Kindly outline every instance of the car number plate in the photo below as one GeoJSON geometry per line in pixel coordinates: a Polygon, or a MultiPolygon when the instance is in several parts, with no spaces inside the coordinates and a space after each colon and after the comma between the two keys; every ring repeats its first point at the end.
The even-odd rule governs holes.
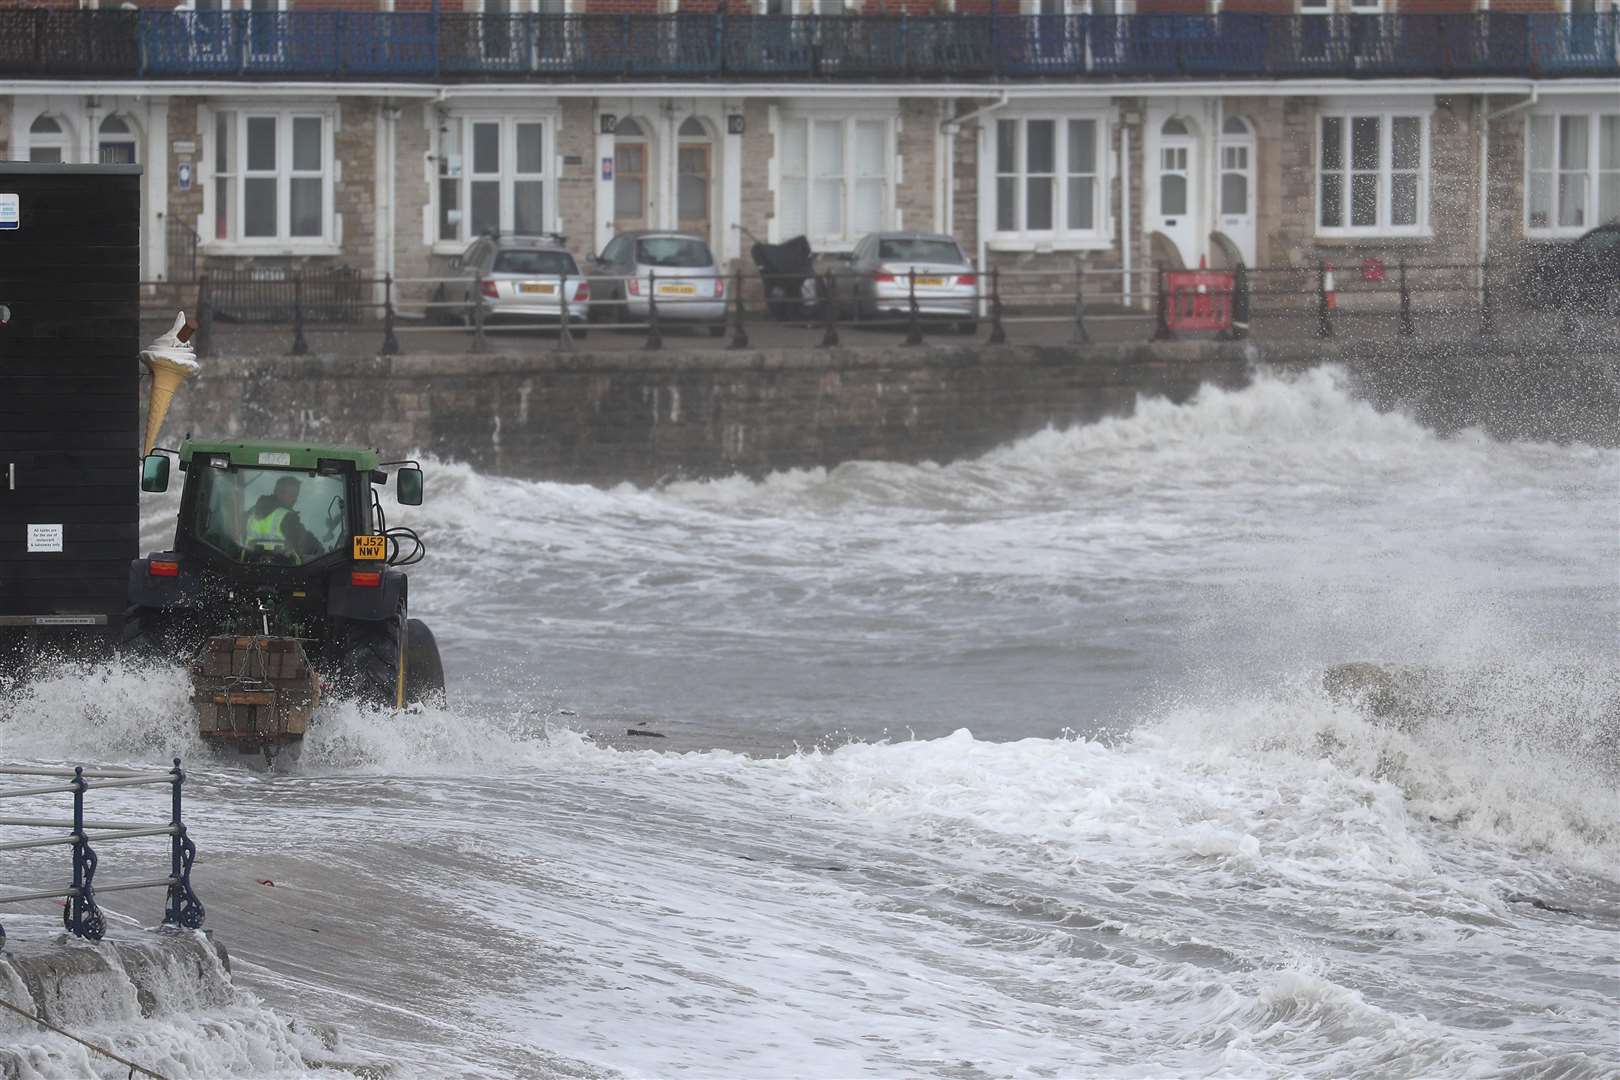
{"type": "Polygon", "coordinates": [[[920,287],[940,287],[946,284],[945,278],[940,276],[921,276],[917,278],[917,285],[920,287]]]}
{"type": "Polygon", "coordinates": [[[526,294],[555,295],[557,287],[554,283],[532,282],[522,282],[520,286],[520,292],[526,294]]]}
{"type": "Polygon", "coordinates": [[[689,296],[697,294],[695,286],[682,284],[674,284],[666,285],[660,284],[658,290],[660,295],[678,295],[689,296]]]}
{"type": "Polygon", "coordinates": [[[387,542],[386,537],[381,535],[355,535],[353,539],[353,559],[359,561],[372,561],[386,559],[387,542]]]}

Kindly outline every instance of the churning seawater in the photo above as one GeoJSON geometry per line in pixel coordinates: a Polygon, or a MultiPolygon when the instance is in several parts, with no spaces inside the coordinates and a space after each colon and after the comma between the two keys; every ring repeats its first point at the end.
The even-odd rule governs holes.
{"type": "MultiPolygon", "coordinates": [[[[232,1009],[176,1007],[144,1021],[86,1006],[84,1030],[173,1077],[305,1075],[309,1020],[337,1027],[349,1055],[394,1063],[398,1076],[983,1077],[1620,1077],[1620,541],[1620,453],[1583,445],[1503,443],[1471,431],[1445,438],[1357,401],[1333,368],[1171,403],[1144,399],[1133,417],[1043,434],[949,467],[863,463],[773,476],[611,490],[485,477],[454,463],[430,465],[426,507],[389,513],[425,533],[430,557],[412,576],[412,607],[439,635],[453,704],[394,717],[332,707],[295,767],[267,776],[209,757],[190,734],[179,670],[61,669],[8,692],[0,711],[0,757],[33,761],[189,759],[198,887],[243,991],[232,1009]],[[1424,666],[1443,705],[1416,725],[1377,724],[1321,691],[1322,669],[1352,659],[1424,666]]],[[[40,1075],[80,1075],[88,1065],[45,1035],[0,1025],[0,1038],[31,1041],[40,1075]]],[[[146,543],[161,546],[172,503],[152,506],[146,543]]],[[[159,902],[125,897],[111,905],[150,924],[159,902]]]]}

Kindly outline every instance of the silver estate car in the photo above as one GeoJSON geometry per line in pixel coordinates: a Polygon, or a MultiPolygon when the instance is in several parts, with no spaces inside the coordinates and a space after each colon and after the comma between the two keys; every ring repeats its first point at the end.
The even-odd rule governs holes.
{"type": "Polygon", "coordinates": [[[914,274],[919,315],[932,320],[952,319],[961,333],[975,332],[979,308],[977,272],[954,238],[940,234],[898,232],[869,234],[856,245],[846,268],[834,271],[834,295],[843,315],[851,318],[895,320],[909,315],[910,277],[914,274]]]}
{"type": "Polygon", "coordinates": [[[591,265],[593,308],[600,320],[612,322],[646,321],[649,317],[649,291],[655,288],[660,321],[707,323],[712,336],[725,334],[727,284],[707,243],[696,235],[671,231],[639,230],[617,234],[591,265]]]}
{"type": "Polygon", "coordinates": [[[546,236],[491,236],[476,239],[453,266],[454,272],[468,275],[469,283],[461,289],[462,310],[448,309],[464,322],[471,322],[474,280],[485,309],[485,320],[510,319],[521,321],[560,321],[565,290],[572,333],[582,334],[589,314],[590,286],[571,253],[562,246],[559,238],[546,236]]]}

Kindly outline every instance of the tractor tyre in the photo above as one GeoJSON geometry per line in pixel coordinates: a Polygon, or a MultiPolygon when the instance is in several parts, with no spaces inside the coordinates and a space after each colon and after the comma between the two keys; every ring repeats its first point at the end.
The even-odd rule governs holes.
{"type": "Polygon", "coordinates": [[[420,620],[412,618],[407,621],[407,645],[405,699],[407,704],[422,702],[443,707],[447,699],[443,666],[434,636],[426,624],[420,620]]]}
{"type": "Polygon", "coordinates": [[[343,693],[365,704],[387,708],[397,708],[403,706],[408,662],[406,604],[402,601],[393,615],[380,621],[345,620],[339,627],[338,685],[343,693]]]}

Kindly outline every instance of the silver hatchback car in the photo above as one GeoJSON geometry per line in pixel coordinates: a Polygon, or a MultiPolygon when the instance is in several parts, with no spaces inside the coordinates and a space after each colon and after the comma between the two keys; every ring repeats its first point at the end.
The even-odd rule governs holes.
{"type": "Polygon", "coordinates": [[[655,289],[660,321],[707,323],[712,336],[724,335],[727,313],[726,282],[707,242],[693,234],[669,231],[639,230],[617,234],[592,263],[593,308],[602,320],[621,323],[646,321],[650,314],[649,296],[655,289]]]}
{"type": "Polygon", "coordinates": [[[977,272],[954,238],[941,234],[898,232],[869,234],[857,244],[846,269],[834,271],[834,295],[842,314],[850,318],[891,320],[908,317],[913,274],[919,315],[932,320],[950,319],[961,333],[975,333],[979,307],[979,286],[977,272]]]}

